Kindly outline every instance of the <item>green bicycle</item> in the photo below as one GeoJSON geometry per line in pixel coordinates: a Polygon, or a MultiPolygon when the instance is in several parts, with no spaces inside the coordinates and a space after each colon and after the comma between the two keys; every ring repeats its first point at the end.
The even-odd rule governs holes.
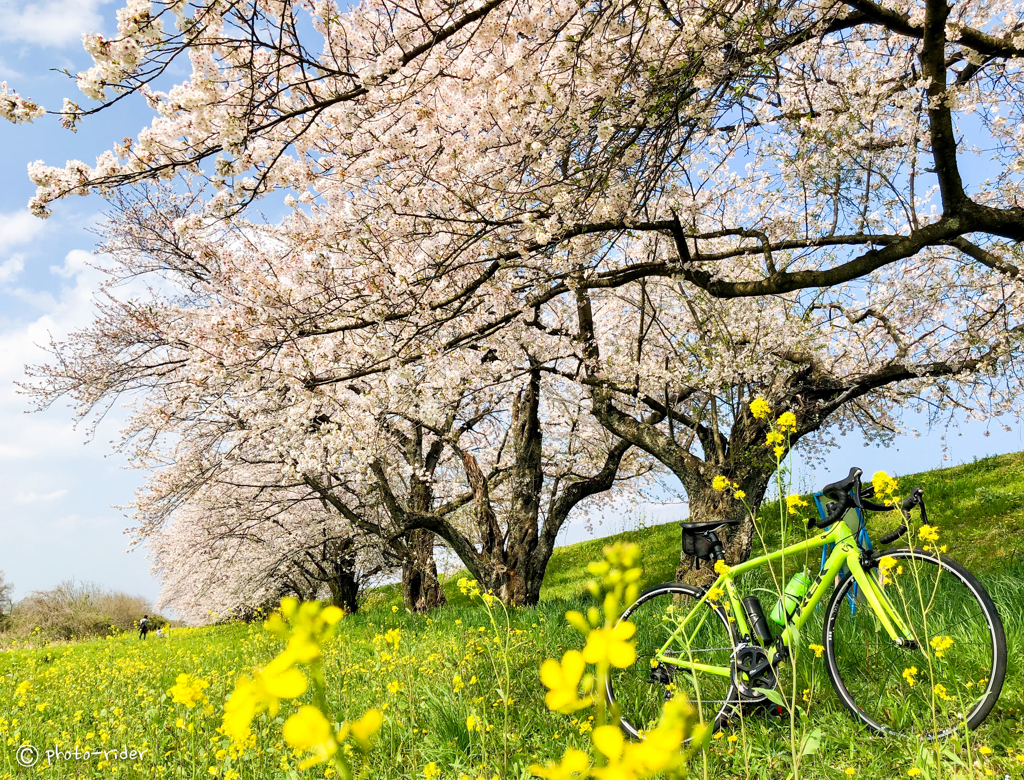
{"type": "MultiPolygon", "coordinates": [[[[709,589],[671,582],[648,589],[620,617],[636,625],[637,662],[629,668],[613,670],[605,692],[626,733],[636,739],[655,724],[664,702],[674,696],[687,695],[703,721],[718,727],[745,705],[770,705],[779,686],[779,664],[798,653],[802,629],[813,619],[821,622],[826,671],[836,693],[849,712],[875,732],[934,739],[977,727],[991,711],[1000,693],[1006,672],[1007,653],[1004,629],[992,599],[971,572],[936,550],[903,547],[871,552],[860,548],[855,538],[861,522],[855,509],[877,511],[901,510],[902,526],[879,539],[887,545],[907,532],[910,510],[919,506],[922,524],[928,521],[921,488],[917,488],[896,507],[874,503],[872,488],[862,489],[860,469],[852,469],[848,477],[823,489],[834,500],[824,520],[808,521],[808,530],[826,530],[804,541],[725,569],[709,589]],[[785,627],[774,637],[756,595],[741,597],[736,579],[779,560],[783,562],[830,544],[834,547],[805,593],[787,591],[773,615],[785,627]],[[835,588],[823,614],[815,609],[835,581],[835,588]]],[[[683,522],[684,550],[699,559],[716,562],[725,558],[716,530],[725,524],[717,522],[683,522]]]]}

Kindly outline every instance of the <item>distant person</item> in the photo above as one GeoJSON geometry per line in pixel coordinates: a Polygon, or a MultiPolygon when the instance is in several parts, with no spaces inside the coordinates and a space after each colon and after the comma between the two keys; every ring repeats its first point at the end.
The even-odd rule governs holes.
{"type": "Polygon", "coordinates": [[[139,630],[140,628],[139,638],[144,641],[148,632],[150,624],[149,625],[148,613],[139,622],[139,630]]]}

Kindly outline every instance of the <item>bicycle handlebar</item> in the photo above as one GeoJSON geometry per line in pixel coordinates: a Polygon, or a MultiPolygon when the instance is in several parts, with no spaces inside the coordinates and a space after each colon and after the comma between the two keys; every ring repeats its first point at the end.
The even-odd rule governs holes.
{"type": "Polygon", "coordinates": [[[838,500],[828,505],[829,512],[827,517],[821,520],[808,522],[809,528],[826,528],[839,520],[852,505],[860,510],[879,511],[900,510],[903,521],[900,527],[879,538],[879,544],[889,544],[904,535],[908,531],[907,521],[910,511],[916,506],[920,506],[922,523],[928,523],[922,488],[916,487],[899,504],[891,505],[882,504],[869,500],[875,495],[872,487],[862,488],[861,481],[862,470],[854,466],[845,478],[824,487],[821,492],[838,500]]]}

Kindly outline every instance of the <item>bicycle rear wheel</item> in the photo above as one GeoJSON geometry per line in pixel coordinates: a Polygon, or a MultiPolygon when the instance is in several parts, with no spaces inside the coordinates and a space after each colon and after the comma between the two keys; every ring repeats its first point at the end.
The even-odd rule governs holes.
{"type": "MultiPolygon", "coordinates": [[[[845,707],[874,731],[936,739],[977,727],[992,709],[1000,693],[1006,669],[1006,641],[1001,619],[989,595],[971,573],[951,559],[920,550],[901,548],[874,553],[874,560],[891,557],[896,563],[886,571],[883,590],[912,633],[916,644],[907,648],[895,645],[882,627],[862,591],[857,597],[855,611],[850,609],[846,599],[856,581],[848,573],[834,591],[826,613],[824,640],[827,672],[845,707]]],[[[869,574],[878,578],[877,568],[869,574]]]]}
{"type": "MultiPolygon", "coordinates": [[[[683,584],[665,584],[648,589],[622,615],[619,622],[628,620],[636,626],[635,641],[637,660],[630,668],[612,670],[606,689],[607,699],[619,716],[622,729],[633,738],[642,739],[644,732],[656,726],[665,701],[676,696],[686,696],[700,716],[700,722],[718,725],[735,697],[731,677],[696,672],[656,660],[654,655],[662,649],[676,631],[681,620],[690,613],[704,593],[701,589],[683,584]]],[[[723,609],[705,602],[668,649],[666,655],[715,667],[731,668],[733,647],[731,626],[723,609]]]]}

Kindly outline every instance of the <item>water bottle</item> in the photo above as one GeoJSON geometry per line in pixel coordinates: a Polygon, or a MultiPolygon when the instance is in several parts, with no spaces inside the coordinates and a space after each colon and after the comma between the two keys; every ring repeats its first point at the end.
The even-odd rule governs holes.
{"type": "Polygon", "coordinates": [[[770,615],[771,620],[780,625],[785,625],[787,618],[794,613],[801,600],[810,587],[811,580],[805,570],[794,575],[787,584],[784,590],[784,596],[778,600],[770,615]]]}

